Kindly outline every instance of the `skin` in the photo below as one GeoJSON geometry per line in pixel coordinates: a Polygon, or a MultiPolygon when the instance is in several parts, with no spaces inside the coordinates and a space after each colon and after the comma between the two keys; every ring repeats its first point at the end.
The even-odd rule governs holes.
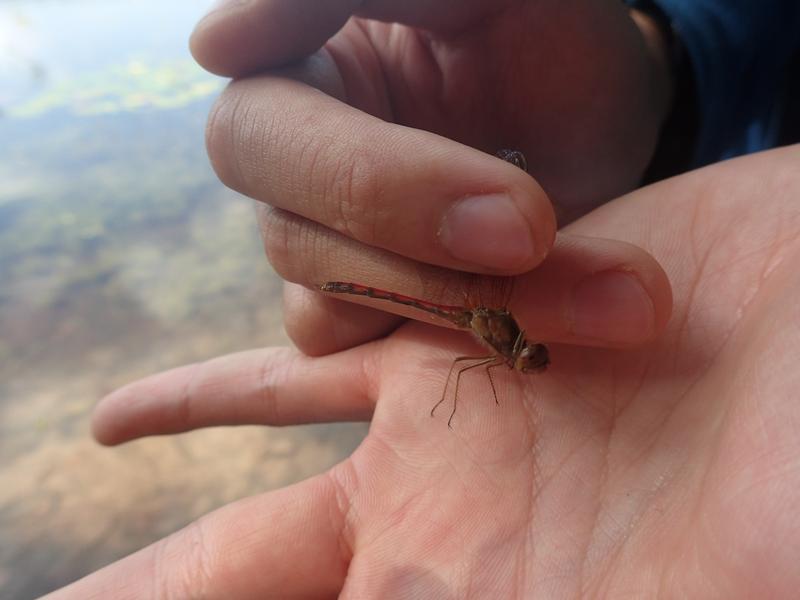
{"type": "MultiPolygon", "coordinates": [[[[104,444],[222,424],[282,424],[371,418],[370,433],[352,457],[325,474],[283,490],[241,501],[59,592],[53,598],[152,597],[244,598],[341,597],[789,597],[797,588],[798,412],[795,406],[799,278],[791,267],[797,252],[797,147],[723,164],[636,192],[578,219],[556,238],[554,212],[564,224],[635,185],[648,160],[669,101],[669,80],[647,20],[633,21],[617,2],[391,2],[244,0],[215,11],[199,26],[191,44],[199,61],[214,72],[238,76],[268,69],[265,75],[231,84],[209,122],[208,150],[223,181],[272,207],[261,212],[268,256],[282,275],[304,286],[345,277],[451,305],[464,294],[491,295],[493,282],[462,273],[518,274],[509,306],[531,336],[593,347],[553,345],[551,370],[540,376],[508,374],[499,381],[500,408],[479,372],[463,384],[453,431],[429,415],[453,356],[480,351],[465,334],[397,319],[290,288],[289,332],[307,356],[289,349],[256,350],[178,369],[128,386],[102,401],[95,415],[95,436],[104,444]],[[505,193],[530,235],[531,244],[456,256],[442,233],[453,206],[467,196],[505,193]],[[506,145],[526,151],[534,179],[468,146],[491,152],[506,145]],[[615,285],[590,286],[588,314],[576,300],[589,281],[616,274],[615,285]]],[[[470,237],[495,243],[509,236],[483,219],[491,235],[470,237]]]]}
{"type": "Polygon", "coordinates": [[[593,231],[579,238],[556,233],[557,223],[564,225],[598,205],[635,187],[652,155],[660,126],[672,102],[670,77],[657,29],[644,16],[629,13],[619,0],[455,1],[246,0],[224,3],[200,22],[190,42],[195,57],[206,69],[227,76],[259,75],[234,81],[222,95],[209,118],[207,145],[213,166],[226,185],[261,202],[260,215],[269,261],[288,282],[285,306],[286,329],[298,347],[311,356],[333,352],[388,334],[403,321],[390,315],[324,298],[308,290],[328,280],[351,280],[434,302],[462,304],[465,296],[482,298],[488,281],[465,279],[459,272],[513,276],[528,272],[549,257],[549,277],[540,268],[539,287],[553,292],[541,295],[537,314],[548,313],[549,326],[531,322],[550,341],[615,347],[637,345],[652,339],[662,330],[670,311],[669,286],[658,263],[633,245],[600,238],[593,231]],[[639,286],[606,286],[581,303],[584,319],[577,315],[573,294],[585,278],[604,272],[626,272],[639,286]],[[524,151],[531,176],[491,156],[502,147],[524,151]],[[456,209],[467,199],[489,196],[480,216],[464,223],[456,209]],[[515,216],[503,217],[499,205],[511,205],[515,216]]]}
{"type": "Polygon", "coordinates": [[[107,397],[95,412],[95,436],[110,445],[142,436],[231,423],[285,424],[371,418],[369,434],[353,455],[330,471],[286,489],[243,500],[211,514],[183,530],[50,596],[54,599],[195,597],[199,598],[442,598],[589,597],[792,598],[800,585],[800,517],[795,509],[800,499],[800,373],[800,272],[799,146],[723,163],[636,191],[574,222],[568,232],[621,239],[649,251],[665,268],[675,291],[674,315],[661,338],[640,349],[619,350],[553,345],[551,369],[537,376],[498,373],[500,407],[493,402],[486,378],[477,372],[462,387],[453,431],[446,427],[446,414],[429,417],[452,357],[476,349],[466,334],[410,321],[388,337],[324,357],[310,358],[290,349],[254,350],[171,371],[131,385],[107,397]]]}

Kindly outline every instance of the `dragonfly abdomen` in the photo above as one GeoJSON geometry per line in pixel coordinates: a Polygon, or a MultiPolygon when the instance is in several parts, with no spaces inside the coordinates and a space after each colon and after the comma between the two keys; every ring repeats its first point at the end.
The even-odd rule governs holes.
{"type": "Polygon", "coordinates": [[[383,300],[412,307],[435,315],[459,326],[465,328],[469,328],[473,313],[465,307],[441,305],[380,289],[349,282],[326,282],[320,286],[320,290],[324,292],[363,296],[383,300]]]}

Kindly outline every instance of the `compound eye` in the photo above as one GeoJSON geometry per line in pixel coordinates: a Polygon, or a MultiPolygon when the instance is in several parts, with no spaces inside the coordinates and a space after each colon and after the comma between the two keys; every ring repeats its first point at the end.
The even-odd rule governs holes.
{"type": "Polygon", "coordinates": [[[549,352],[546,346],[542,344],[535,344],[531,346],[526,346],[521,352],[517,362],[518,368],[524,372],[535,372],[544,370],[549,363],[549,352]]]}

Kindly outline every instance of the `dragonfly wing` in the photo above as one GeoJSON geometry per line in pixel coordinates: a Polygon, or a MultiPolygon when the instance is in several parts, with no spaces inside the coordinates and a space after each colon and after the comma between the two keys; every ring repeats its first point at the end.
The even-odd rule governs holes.
{"type": "Polygon", "coordinates": [[[463,306],[453,306],[437,304],[393,292],[349,282],[326,282],[319,287],[320,291],[331,293],[369,297],[411,307],[427,312],[465,329],[469,329],[472,316],[471,310],[463,306]]]}

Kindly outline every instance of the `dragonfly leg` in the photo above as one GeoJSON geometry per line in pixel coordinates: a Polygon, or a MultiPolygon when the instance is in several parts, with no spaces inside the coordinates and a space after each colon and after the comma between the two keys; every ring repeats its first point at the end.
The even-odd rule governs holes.
{"type": "Polygon", "coordinates": [[[447,389],[452,376],[453,371],[457,363],[462,362],[468,360],[485,360],[486,357],[461,356],[456,358],[451,365],[446,381],[442,395],[441,399],[432,407],[430,414],[432,418],[436,409],[445,401],[447,389]]]}
{"type": "Polygon", "coordinates": [[[459,388],[461,376],[465,371],[479,367],[495,361],[498,357],[494,356],[490,356],[482,359],[477,363],[459,369],[456,376],[455,391],[454,396],[453,409],[448,420],[448,428],[452,428],[451,423],[456,411],[457,407],[458,390],[459,388]]]}
{"type": "Polygon", "coordinates": [[[489,379],[495,401],[499,405],[498,395],[497,397],[496,389],[490,369],[505,364],[506,361],[500,360],[494,363],[487,366],[486,368],[486,372],[489,379]]]}
{"type": "Polygon", "coordinates": [[[519,332],[519,333],[514,343],[512,353],[513,361],[516,361],[520,354],[523,348],[525,340],[525,331],[523,330],[519,332]]]}

